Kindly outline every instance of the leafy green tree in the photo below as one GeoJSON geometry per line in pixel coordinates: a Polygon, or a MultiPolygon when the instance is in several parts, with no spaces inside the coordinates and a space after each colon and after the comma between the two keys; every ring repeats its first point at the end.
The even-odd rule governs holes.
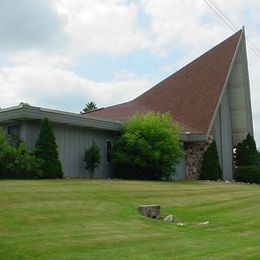
{"type": "Polygon", "coordinates": [[[25,145],[22,141],[17,148],[12,147],[15,149],[15,160],[13,166],[12,175],[13,173],[13,178],[41,178],[43,171],[40,169],[42,161],[33,154],[25,149],[25,145]]]}
{"type": "Polygon", "coordinates": [[[180,159],[184,154],[178,137],[179,129],[177,125],[173,124],[172,117],[168,114],[162,114],[148,113],[144,115],[136,114],[123,125],[123,134],[114,140],[113,151],[113,164],[116,177],[122,178],[139,179],[167,179],[174,176],[176,166],[180,159]]]}
{"type": "Polygon", "coordinates": [[[256,146],[254,138],[252,135],[248,134],[246,138],[242,142],[238,144],[235,150],[234,157],[234,162],[236,167],[242,166],[257,165],[259,164],[259,156],[256,146]]]}
{"type": "Polygon", "coordinates": [[[209,145],[208,149],[204,152],[203,157],[201,171],[200,175],[200,179],[205,180],[215,180],[222,179],[222,173],[219,161],[219,157],[218,155],[217,148],[215,140],[214,139],[210,145],[209,145]]]}
{"type": "Polygon", "coordinates": [[[35,148],[34,155],[35,153],[36,157],[42,160],[41,169],[43,172],[42,178],[62,178],[63,176],[62,168],[61,163],[58,156],[58,147],[56,143],[56,140],[51,122],[48,118],[44,118],[42,122],[38,139],[36,143],[35,148]]]}
{"type": "Polygon", "coordinates": [[[25,143],[21,142],[15,146],[9,143],[5,134],[3,130],[0,127],[0,178],[13,178],[17,179],[32,178],[40,178],[42,171],[41,173],[40,167],[41,161],[37,158],[30,152],[25,150],[25,143]]]}
{"type": "Polygon", "coordinates": [[[95,171],[98,167],[100,163],[101,158],[100,154],[100,150],[98,146],[96,145],[94,141],[92,141],[92,144],[89,149],[85,150],[84,161],[85,159],[86,164],[86,168],[90,173],[90,178],[92,178],[94,177],[94,173],[95,171]]]}
{"type": "Polygon", "coordinates": [[[97,109],[97,107],[95,103],[91,101],[92,102],[88,102],[85,106],[85,107],[81,113],[86,113],[97,109]]]}

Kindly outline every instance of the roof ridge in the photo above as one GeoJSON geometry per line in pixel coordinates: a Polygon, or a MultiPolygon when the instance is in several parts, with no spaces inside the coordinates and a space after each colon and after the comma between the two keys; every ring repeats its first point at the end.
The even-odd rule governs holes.
{"type": "Polygon", "coordinates": [[[217,48],[223,44],[225,42],[229,40],[234,37],[234,36],[238,34],[242,35],[243,31],[243,29],[241,29],[235,33],[224,40],[208,50],[200,55],[196,58],[189,62],[181,68],[179,69],[175,72],[164,79],[156,84],[156,85],[149,89],[145,92],[140,95],[134,99],[133,100],[133,101],[138,99],[140,97],[144,95],[148,92],[162,83],[172,77],[176,74],[180,72],[185,69],[186,69],[187,66],[191,65],[200,59],[205,56],[209,53],[216,48],[217,48]]]}

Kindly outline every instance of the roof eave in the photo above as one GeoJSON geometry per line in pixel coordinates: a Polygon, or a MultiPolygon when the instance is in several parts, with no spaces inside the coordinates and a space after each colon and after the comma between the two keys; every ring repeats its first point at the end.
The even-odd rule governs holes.
{"type": "Polygon", "coordinates": [[[208,135],[206,134],[200,134],[184,133],[180,133],[179,136],[180,141],[185,142],[196,142],[207,141],[208,139],[208,135]]]}
{"type": "Polygon", "coordinates": [[[18,106],[0,110],[0,124],[10,120],[20,120],[24,119],[37,120],[41,120],[47,117],[53,122],[81,127],[93,128],[101,130],[107,130],[120,132],[122,130],[122,126],[120,122],[105,120],[89,118],[83,115],[61,111],[31,106],[26,104],[23,104],[18,106]]]}

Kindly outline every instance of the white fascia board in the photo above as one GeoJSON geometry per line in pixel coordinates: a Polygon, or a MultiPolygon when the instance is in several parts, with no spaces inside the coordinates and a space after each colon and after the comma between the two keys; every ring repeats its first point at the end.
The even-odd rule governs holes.
{"type": "Polygon", "coordinates": [[[206,134],[192,134],[184,133],[180,133],[179,136],[180,141],[185,142],[192,142],[207,141],[208,139],[208,135],[206,134]]]}
{"type": "Polygon", "coordinates": [[[0,108],[0,113],[3,112],[15,110],[22,108],[23,108],[24,104],[19,104],[19,105],[11,107],[5,108],[1,109],[3,108],[0,108]]]}
{"type": "Polygon", "coordinates": [[[244,27],[243,29],[239,39],[234,55],[232,59],[231,64],[229,68],[228,73],[223,86],[219,99],[214,112],[210,125],[208,131],[207,135],[210,135],[211,132],[217,115],[220,105],[228,83],[232,70],[233,67],[241,44],[241,42],[244,37],[244,27]]]}
{"type": "MultiPolygon", "coordinates": [[[[248,61],[246,47],[246,42],[245,33],[243,36],[245,40],[241,42],[243,43],[241,45],[242,55],[243,57],[245,62],[242,64],[244,65],[243,68],[244,76],[246,77],[245,84],[246,105],[247,113],[247,122],[248,132],[252,135],[254,135],[253,126],[252,110],[251,101],[250,84],[248,66],[248,61]]],[[[243,33],[244,31],[244,26],[243,28],[243,33]]]]}

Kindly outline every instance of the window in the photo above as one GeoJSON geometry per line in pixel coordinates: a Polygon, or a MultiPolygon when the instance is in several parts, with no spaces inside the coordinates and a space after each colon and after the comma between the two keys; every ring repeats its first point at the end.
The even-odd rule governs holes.
{"type": "Polygon", "coordinates": [[[106,143],[106,148],[107,158],[107,162],[110,163],[112,162],[112,141],[111,140],[107,140],[106,143]]]}
{"type": "Polygon", "coordinates": [[[8,126],[8,135],[12,136],[16,136],[20,137],[20,125],[10,125],[12,126],[8,126]]]}

